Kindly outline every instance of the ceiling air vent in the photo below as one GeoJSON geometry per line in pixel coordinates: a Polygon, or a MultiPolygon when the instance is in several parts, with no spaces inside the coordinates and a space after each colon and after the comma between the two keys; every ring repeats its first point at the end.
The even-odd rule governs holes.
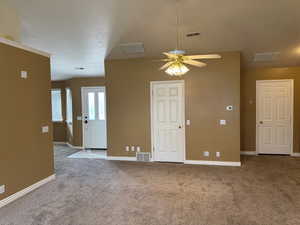
{"type": "Polygon", "coordinates": [[[127,43],[123,44],[120,44],[120,47],[123,52],[123,53],[128,54],[133,54],[144,53],[144,47],[143,43],[127,43]]]}
{"type": "Polygon", "coordinates": [[[279,57],[280,52],[267,52],[265,53],[256,53],[254,57],[254,61],[257,62],[269,62],[277,60],[279,57]]]}

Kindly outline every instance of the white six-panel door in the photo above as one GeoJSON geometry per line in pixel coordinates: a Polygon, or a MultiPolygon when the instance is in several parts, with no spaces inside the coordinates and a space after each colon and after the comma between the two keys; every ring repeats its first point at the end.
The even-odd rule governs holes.
{"type": "Polygon", "coordinates": [[[292,122],[293,116],[293,80],[266,80],[264,81],[257,81],[256,87],[257,89],[257,105],[256,103],[257,111],[256,115],[257,131],[257,152],[263,154],[292,154],[293,132],[292,122]]]}
{"type": "Polygon", "coordinates": [[[184,120],[184,81],[173,81],[171,82],[151,82],[152,99],[151,103],[152,115],[152,137],[153,153],[152,151],[154,161],[177,162],[184,162],[185,133],[184,120]]]}
{"type": "Polygon", "coordinates": [[[107,145],[106,110],[106,106],[105,87],[82,87],[82,113],[83,119],[82,117],[83,123],[83,142],[84,148],[92,148],[107,149],[107,145]]]}

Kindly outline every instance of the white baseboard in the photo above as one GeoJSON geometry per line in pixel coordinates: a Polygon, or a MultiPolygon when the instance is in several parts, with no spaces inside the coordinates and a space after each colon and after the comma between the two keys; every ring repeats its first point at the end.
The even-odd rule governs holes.
{"type": "Polygon", "coordinates": [[[1,208],[6,205],[16,200],[38,188],[47,183],[55,179],[55,174],[52,175],[28,187],[12,195],[11,195],[4,199],[0,201],[0,208],[1,208]]]}
{"type": "Polygon", "coordinates": [[[256,151],[240,151],[240,154],[243,155],[250,155],[254,156],[257,155],[256,151]]]}
{"type": "Polygon", "coordinates": [[[136,161],[136,157],[120,157],[112,156],[108,156],[107,155],[106,160],[110,160],[125,161],[136,161]]]}
{"type": "Polygon", "coordinates": [[[68,147],[75,149],[85,149],[81,146],[74,146],[67,142],[68,143],[66,143],[68,147]]]}
{"type": "Polygon", "coordinates": [[[196,160],[185,160],[184,162],[185,164],[202,165],[208,165],[225,166],[241,166],[241,162],[234,162],[218,161],[212,161],[196,160]]]}
{"type": "Polygon", "coordinates": [[[294,157],[300,157],[300,153],[292,153],[291,156],[294,157]]]}

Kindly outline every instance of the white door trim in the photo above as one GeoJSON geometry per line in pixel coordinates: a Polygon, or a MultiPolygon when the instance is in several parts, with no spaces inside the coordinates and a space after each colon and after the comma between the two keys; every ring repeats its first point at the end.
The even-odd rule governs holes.
{"type": "MultiPolygon", "coordinates": [[[[106,91],[106,87],[104,86],[84,86],[86,87],[81,87],[81,116],[82,132],[82,149],[85,149],[85,135],[84,122],[83,107],[84,97],[83,93],[85,89],[94,88],[102,88],[104,89],[105,97],[104,101],[105,105],[105,114],[106,124],[107,124],[107,102],[106,97],[107,99],[106,93],[107,95],[106,91]]],[[[106,129],[107,129],[107,125],[106,125],[106,129]]]]}
{"type": "Polygon", "coordinates": [[[260,151],[259,152],[258,133],[258,104],[257,106],[258,98],[258,90],[257,85],[262,83],[279,82],[286,81],[290,82],[291,86],[291,135],[290,140],[291,146],[290,155],[293,155],[293,147],[294,125],[294,79],[280,79],[276,80],[256,80],[256,122],[256,154],[258,155],[260,151]]]}
{"type": "Polygon", "coordinates": [[[150,120],[151,126],[151,161],[156,161],[154,155],[155,157],[154,150],[154,131],[153,124],[154,120],[153,113],[153,88],[155,84],[163,84],[165,83],[172,84],[176,83],[183,84],[183,110],[182,114],[183,128],[183,151],[182,162],[185,162],[186,160],[186,141],[185,122],[185,84],[184,80],[173,80],[171,81],[150,81],[150,112],[151,122],[150,120]]]}

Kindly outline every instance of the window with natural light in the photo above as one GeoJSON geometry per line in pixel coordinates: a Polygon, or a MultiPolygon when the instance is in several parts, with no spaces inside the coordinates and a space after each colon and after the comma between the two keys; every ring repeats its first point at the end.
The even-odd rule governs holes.
{"type": "Polygon", "coordinates": [[[66,91],[66,121],[69,128],[69,130],[72,134],[73,129],[73,125],[72,127],[73,122],[73,118],[72,101],[72,94],[70,88],[67,88],[66,91]]]}
{"type": "Polygon", "coordinates": [[[98,92],[98,106],[99,120],[105,120],[105,93],[103,92],[98,92]]]}
{"type": "Polygon", "coordinates": [[[52,105],[52,121],[55,122],[59,122],[63,121],[62,112],[61,95],[61,90],[57,89],[51,91],[52,105]]]}

